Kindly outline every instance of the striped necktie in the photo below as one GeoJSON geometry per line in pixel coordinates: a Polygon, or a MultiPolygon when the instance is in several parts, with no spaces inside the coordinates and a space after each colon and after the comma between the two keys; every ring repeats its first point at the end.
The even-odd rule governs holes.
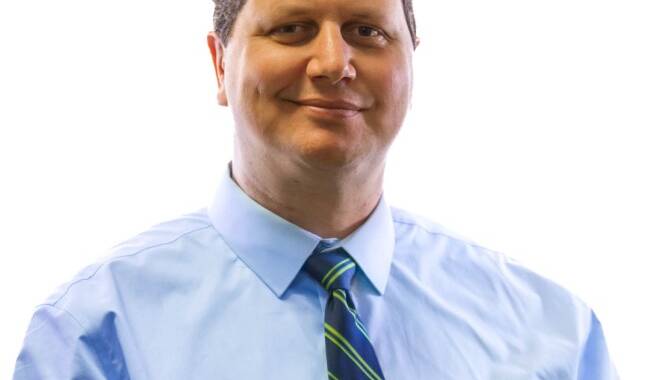
{"type": "Polygon", "coordinates": [[[323,248],[325,242],[321,242],[305,264],[305,270],[314,279],[329,293],[325,314],[324,323],[328,376],[328,380],[384,380],[383,375],[367,332],[355,308],[350,291],[350,285],[356,269],[356,264],[342,247],[329,250],[323,248]]]}

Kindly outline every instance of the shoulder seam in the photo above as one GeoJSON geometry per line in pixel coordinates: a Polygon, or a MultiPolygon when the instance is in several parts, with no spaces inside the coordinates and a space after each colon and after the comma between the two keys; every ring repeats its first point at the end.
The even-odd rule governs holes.
{"type": "Polygon", "coordinates": [[[53,304],[47,303],[43,303],[36,306],[36,308],[38,308],[43,306],[47,306],[58,310],[63,312],[71,317],[72,320],[76,322],[76,323],[85,334],[86,329],[83,325],[71,312],[66,309],[57,306],[53,304]]]}
{"type": "Polygon", "coordinates": [[[65,297],[73,285],[77,284],[77,283],[91,279],[106,263],[111,262],[116,259],[127,257],[134,256],[140,253],[149,249],[166,245],[170,244],[189,234],[211,227],[211,224],[207,224],[205,225],[183,233],[166,242],[161,243],[144,247],[137,251],[132,253],[122,255],[109,258],[99,264],[93,273],[88,276],[84,278],[78,279],[74,281],[69,284],[64,292],[54,301],[50,303],[44,303],[40,305],[47,305],[55,307],[58,302],[65,297]]]}
{"type": "Polygon", "coordinates": [[[487,251],[492,252],[498,255],[504,255],[503,253],[491,249],[471,241],[457,237],[449,235],[445,233],[438,231],[432,231],[418,223],[402,220],[400,220],[393,218],[393,221],[396,223],[408,225],[417,227],[431,235],[440,235],[463,243],[476,248],[487,251]]]}
{"type": "MultiPolygon", "coordinates": [[[[42,303],[44,304],[37,305],[36,308],[42,307],[43,306],[47,306],[60,311],[66,314],[81,328],[82,336],[86,335],[87,330],[83,325],[71,312],[64,308],[53,305],[55,304],[46,303],[42,303]]],[[[93,341],[89,341],[88,344],[97,358],[99,358],[98,352],[93,341]]]]}

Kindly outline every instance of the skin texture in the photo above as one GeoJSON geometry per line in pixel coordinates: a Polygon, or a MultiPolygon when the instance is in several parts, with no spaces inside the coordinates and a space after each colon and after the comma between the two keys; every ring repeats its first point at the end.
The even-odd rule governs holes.
{"type": "Polygon", "coordinates": [[[412,87],[412,42],[400,0],[249,0],[239,13],[226,48],[213,31],[207,35],[217,77],[219,105],[231,107],[235,123],[235,145],[233,161],[233,177],[242,189],[258,203],[289,221],[322,237],[345,237],[363,223],[375,207],[381,195],[386,154],[401,126],[410,102],[412,87]],[[311,100],[328,101],[318,107],[306,104],[311,100]],[[343,110],[344,106],[331,101],[346,101],[353,110],[343,110]]]}

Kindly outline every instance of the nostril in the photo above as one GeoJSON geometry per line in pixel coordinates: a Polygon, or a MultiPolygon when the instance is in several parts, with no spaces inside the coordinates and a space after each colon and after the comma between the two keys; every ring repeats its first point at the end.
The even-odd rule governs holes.
{"type": "Polygon", "coordinates": [[[318,57],[313,57],[309,62],[306,69],[307,75],[311,78],[325,78],[334,83],[344,80],[354,80],[357,75],[357,71],[355,67],[349,59],[332,59],[332,57],[323,59],[318,57]]]}

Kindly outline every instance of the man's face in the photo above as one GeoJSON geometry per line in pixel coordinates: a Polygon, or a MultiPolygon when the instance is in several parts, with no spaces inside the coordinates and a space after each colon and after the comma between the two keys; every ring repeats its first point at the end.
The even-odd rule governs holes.
{"type": "Polygon", "coordinates": [[[219,83],[219,104],[232,106],[236,127],[236,146],[247,160],[289,161],[310,167],[332,168],[382,165],[387,150],[400,128],[410,101],[412,82],[411,58],[413,47],[400,0],[248,0],[238,16],[226,49],[213,36],[209,37],[219,83]]]}

